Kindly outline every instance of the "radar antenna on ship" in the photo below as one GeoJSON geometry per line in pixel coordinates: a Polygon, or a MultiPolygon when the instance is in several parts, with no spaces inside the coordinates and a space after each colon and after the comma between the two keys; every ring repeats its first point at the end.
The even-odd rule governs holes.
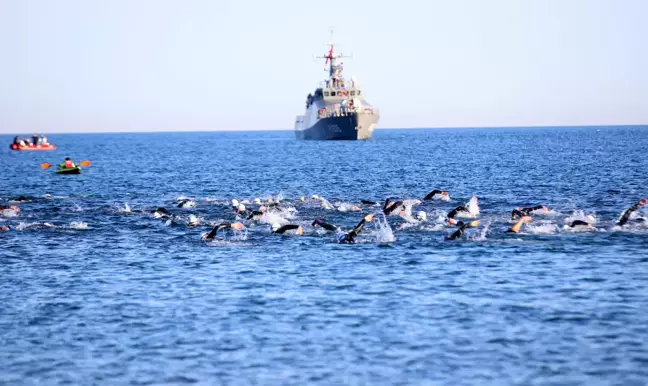
{"type": "Polygon", "coordinates": [[[328,70],[330,78],[341,77],[342,75],[342,68],[336,65],[336,60],[340,58],[353,58],[353,54],[349,55],[350,56],[335,53],[334,48],[335,44],[333,41],[333,31],[331,28],[331,37],[328,43],[325,44],[329,47],[328,53],[324,56],[315,56],[315,58],[320,59],[326,59],[325,64],[329,66],[328,69],[325,66],[324,71],[328,70]]]}

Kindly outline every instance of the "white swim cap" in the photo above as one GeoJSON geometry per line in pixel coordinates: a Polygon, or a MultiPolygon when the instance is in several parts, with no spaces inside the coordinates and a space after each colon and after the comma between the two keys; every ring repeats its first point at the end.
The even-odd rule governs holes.
{"type": "Polygon", "coordinates": [[[239,205],[239,201],[235,199],[233,199],[231,200],[232,206],[236,206],[235,207],[239,205]]]}
{"type": "Polygon", "coordinates": [[[190,225],[194,225],[198,223],[198,219],[195,215],[191,214],[190,213],[188,222],[190,225]]]}
{"type": "Polygon", "coordinates": [[[417,218],[420,220],[425,220],[427,219],[427,215],[425,211],[421,211],[417,212],[417,218]]]}
{"type": "Polygon", "coordinates": [[[254,201],[255,204],[259,205],[261,204],[261,200],[259,198],[255,198],[254,201]]]}
{"type": "Polygon", "coordinates": [[[311,196],[313,197],[311,198],[315,199],[319,199],[321,198],[317,195],[315,194],[311,196]]]}
{"type": "Polygon", "coordinates": [[[241,212],[246,210],[246,208],[244,204],[239,204],[238,206],[238,210],[241,211],[241,212]]]}
{"type": "Polygon", "coordinates": [[[272,230],[275,231],[279,229],[280,228],[280,224],[278,223],[273,223],[272,226],[272,230]]]}

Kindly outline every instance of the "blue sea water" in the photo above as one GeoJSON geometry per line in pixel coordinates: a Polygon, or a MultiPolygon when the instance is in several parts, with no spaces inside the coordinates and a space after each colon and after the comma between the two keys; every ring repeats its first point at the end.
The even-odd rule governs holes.
{"type": "Polygon", "coordinates": [[[635,219],[623,229],[613,226],[621,212],[648,194],[648,127],[380,130],[367,142],[315,142],[294,140],[292,132],[253,132],[49,135],[58,148],[55,152],[15,152],[8,149],[12,136],[0,136],[7,147],[0,151],[0,206],[20,195],[32,197],[15,217],[0,217],[0,224],[14,227],[0,236],[0,384],[81,384],[376,385],[433,384],[644,385],[648,380],[648,225],[635,219]],[[452,201],[424,201],[412,209],[428,213],[426,222],[404,226],[400,216],[388,216],[389,229],[379,226],[381,214],[368,224],[353,245],[335,244],[334,237],[310,226],[318,216],[348,231],[366,214],[379,212],[381,207],[361,206],[362,211],[345,210],[363,200],[421,199],[434,188],[448,190],[452,201]],[[229,200],[252,200],[283,197],[282,206],[297,210],[285,220],[304,226],[304,236],[272,236],[269,223],[246,222],[245,234],[226,233],[210,244],[199,239],[214,223],[236,220],[229,200]],[[455,242],[443,239],[457,228],[443,226],[443,215],[475,195],[480,199],[480,225],[455,242]],[[507,234],[512,208],[547,204],[551,213],[536,215],[520,234],[507,234]],[[40,163],[60,163],[65,156],[92,162],[80,175],[57,175],[53,168],[41,170],[40,163]],[[580,233],[564,227],[566,219],[583,214],[595,218],[595,230],[580,233]],[[163,205],[179,217],[172,223],[154,217],[149,211],[163,205]],[[177,197],[193,197],[196,208],[177,208],[177,197]],[[317,194],[343,210],[323,208],[310,196],[317,194]],[[193,213],[204,225],[189,228],[184,222],[193,213]]]}

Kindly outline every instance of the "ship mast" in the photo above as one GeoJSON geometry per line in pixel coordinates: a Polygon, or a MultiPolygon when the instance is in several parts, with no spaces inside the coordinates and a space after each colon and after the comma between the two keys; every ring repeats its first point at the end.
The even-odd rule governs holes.
{"type": "Polygon", "coordinates": [[[328,69],[329,73],[329,79],[331,80],[337,77],[341,80],[342,76],[342,68],[338,68],[336,64],[336,59],[341,58],[349,58],[353,56],[347,56],[340,54],[335,53],[334,48],[335,45],[332,38],[333,34],[333,30],[331,30],[331,39],[326,44],[329,48],[328,53],[324,56],[319,56],[315,58],[322,59],[326,59],[325,65],[330,64],[328,69]]]}

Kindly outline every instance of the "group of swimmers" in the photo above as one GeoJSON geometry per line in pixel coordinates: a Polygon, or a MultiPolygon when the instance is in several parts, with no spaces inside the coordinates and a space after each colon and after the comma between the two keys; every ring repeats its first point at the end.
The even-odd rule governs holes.
{"type": "Polygon", "coordinates": [[[28,137],[22,139],[18,136],[15,136],[13,143],[14,144],[21,147],[28,146],[36,146],[49,145],[47,137],[43,135],[34,134],[31,139],[28,137]]]}
{"type": "MultiPolygon", "coordinates": [[[[213,226],[211,231],[203,233],[201,239],[208,241],[216,239],[218,235],[228,230],[239,231],[246,229],[246,224],[268,221],[268,214],[276,213],[280,214],[282,210],[287,209],[282,202],[270,200],[264,203],[259,199],[255,199],[254,204],[256,209],[249,210],[245,205],[234,198],[231,202],[232,213],[236,216],[234,222],[221,222],[213,226]]],[[[444,240],[456,240],[461,238],[469,228],[476,228],[480,225],[478,199],[474,196],[467,204],[458,206],[449,211],[443,220],[444,225],[456,228],[453,232],[445,236],[444,240]],[[464,221],[457,218],[473,219],[464,221]]],[[[418,200],[395,200],[387,198],[378,212],[388,216],[399,216],[407,221],[400,225],[422,223],[427,220],[427,212],[419,211],[413,216],[411,212],[412,207],[422,202],[418,200]]],[[[369,213],[363,217],[353,229],[345,231],[338,226],[330,223],[319,217],[312,221],[311,226],[315,229],[319,228],[332,233],[336,242],[341,243],[354,243],[357,237],[362,231],[366,224],[373,221],[374,213],[369,213]]],[[[505,231],[509,233],[520,233],[525,225],[533,221],[533,216],[550,212],[549,208],[543,204],[531,207],[514,208],[511,213],[511,220],[516,222],[505,231]]],[[[290,234],[299,236],[304,234],[304,227],[299,224],[271,222],[271,233],[279,235],[290,234]]],[[[647,203],[647,199],[643,198],[623,212],[616,225],[622,227],[630,221],[632,214],[647,203]]],[[[594,228],[595,219],[590,216],[583,219],[573,219],[566,226],[570,228],[587,230],[594,228]]],[[[423,201],[434,200],[450,201],[448,192],[439,190],[434,190],[424,197],[423,201]]],[[[335,209],[326,199],[313,195],[309,201],[302,196],[299,200],[303,203],[316,201],[324,209],[335,209]]],[[[361,200],[361,205],[352,205],[346,209],[350,211],[364,211],[367,206],[372,207],[380,206],[378,202],[367,200],[361,200]]],[[[165,208],[158,208],[153,211],[154,217],[162,219],[173,219],[177,217],[165,208]]],[[[178,201],[177,208],[194,208],[197,204],[192,200],[183,198],[178,201]]],[[[186,224],[190,227],[196,227],[201,225],[199,219],[195,215],[190,214],[186,224]]],[[[640,217],[635,220],[639,222],[645,220],[640,217]]]]}
{"type": "MultiPolygon", "coordinates": [[[[265,203],[258,199],[248,205],[255,206],[255,209],[248,209],[244,203],[233,198],[231,206],[234,222],[220,222],[212,226],[211,231],[202,233],[201,239],[207,241],[215,240],[226,231],[242,231],[246,229],[246,224],[270,222],[270,233],[278,235],[304,235],[303,225],[291,223],[283,224],[271,219],[281,218],[282,213],[290,208],[290,202],[287,207],[284,201],[268,199],[265,203]],[[280,215],[272,218],[272,214],[280,215]]],[[[401,229],[407,224],[423,224],[427,219],[427,213],[422,210],[413,215],[411,211],[413,206],[420,204],[421,200],[394,200],[388,197],[381,205],[375,201],[361,200],[361,205],[352,205],[345,209],[352,212],[365,211],[370,207],[374,211],[363,216],[353,229],[346,231],[318,216],[309,224],[315,229],[320,229],[333,234],[336,242],[345,244],[354,243],[367,224],[374,220],[374,215],[378,213],[388,216],[399,216],[406,221],[396,229],[401,229]]],[[[474,196],[464,205],[460,205],[447,212],[442,220],[444,225],[456,229],[444,237],[445,240],[456,240],[461,238],[468,229],[480,226],[478,198],[474,196]]],[[[533,216],[551,212],[545,204],[531,207],[514,208],[511,213],[510,221],[516,221],[505,231],[509,233],[520,233],[525,225],[533,221],[533,216]]],[[[647,204],[647,200],[643,198],[623,212],[616,225],[622,227],[630,222],[632,214],[647,204]]],[[[139,211],[153,214],[155,218],[174,221],[180,218],[164,207],[159,207],[153,210],[139,211]]],[[[592,216],[570,221],[566,226],[585,230],[593,228],[595,220],[592,216]]],[[[300,203],[315,203],[323,209],[336,209],[325,199],[314,194],[310,199],[300,198],[300,203]]],[[[450,201],[449,193],[439,190],[434,190],[423,198],[423,201],[436,200],[450,201]]],[[[196,208],[196,202],[187,198],[180,198],[177,203],[177,208],[187,209],[196,208]]],[[[185,224],[190,227],[198,227],[203,225],[195,214],[190,214],[185,224]]],[[[21,209],[16,205],[0,206],[0,214],[7,210],[17,214],[21,209]]],[[[0,231],[7,231],[12,228],[8,225],[1,225],[0,231]]],[[[28,200],[22,196],[11,202],[17,203],[28,200]]],[[[643,217],[637,217],[634,221],[644,221],[643,217]]]]}

